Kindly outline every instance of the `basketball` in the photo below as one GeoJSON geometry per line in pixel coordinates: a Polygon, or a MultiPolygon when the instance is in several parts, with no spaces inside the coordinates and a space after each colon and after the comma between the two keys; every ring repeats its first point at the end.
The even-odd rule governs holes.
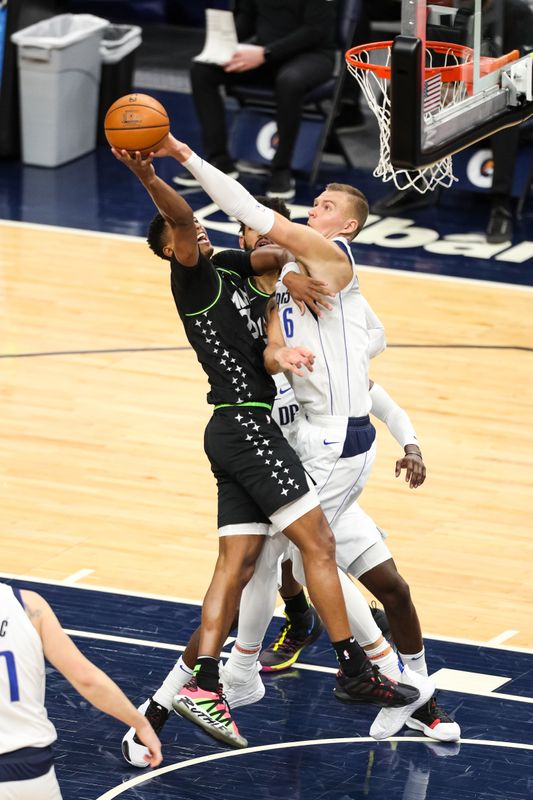
{"type": "Polygon", "coordinates": [[[115,101],[108,110],[104,122],[105,135],[110,145],[119,150],[125,149],[131,153],[139,150],[144,157],[157,149],[169,132],[169,120],[165,109],[159,102],[149,95],[134,93],[122,97],[115,101]]]}

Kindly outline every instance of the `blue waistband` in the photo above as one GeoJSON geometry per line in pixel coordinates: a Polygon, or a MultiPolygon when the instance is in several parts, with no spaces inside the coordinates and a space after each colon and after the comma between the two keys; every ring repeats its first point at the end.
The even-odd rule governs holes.
{"type": "Polygon", "coordinates": [[[360,417],[348,417],[348,428],[358,427],[362,427],[366,426],[370,424],[370,417],[368,415],[360,417]]]}
{"type": "Polygon", "coordinates": [[[0,782],[7,782],[34,779],[46,774],[50,770],[53,765],[53,751],[51,746],[40,748],[28,747],[0,755],[0,782]]]}

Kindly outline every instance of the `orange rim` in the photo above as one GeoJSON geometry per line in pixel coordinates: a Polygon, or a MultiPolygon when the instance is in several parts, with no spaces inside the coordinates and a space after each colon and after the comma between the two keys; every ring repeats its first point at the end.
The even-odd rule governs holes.
{"type": "MultiPolygon", "coordinates": [[[[465,81],[472,82],[473,52],[472,48],[466,46],[443,42],[427,41],[425,46],[436,53],[443,54],[451,53],[463,62],[459,64],[446,66],[426,68],[425,73],[426,79],[440,73],[443,82],[465,81]]],[[[390,79],[391,71],[390,65],[373,64],[360,60],[359,56],[364,52],[391,48],[393,41],[381,41],[357,46],[348,50],[345,55],[346,63],[354,68],[374,72],[379,78],[390,79]]],[[[482,57],[480,67],[480,75],[485,75],[519,58],[519,50],[514,50],[498,58],[482,57]]]]}

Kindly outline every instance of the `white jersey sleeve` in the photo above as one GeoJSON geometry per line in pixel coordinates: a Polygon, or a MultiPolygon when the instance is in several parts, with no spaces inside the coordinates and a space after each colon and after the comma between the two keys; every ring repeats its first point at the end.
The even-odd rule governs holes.
{"type": "Polygon", "coordinates": [[[27,747],[46,747],[57,739],[55,728],[48,718],[44,704],[45,694],[45,666],[42,645],[39,635],[28,618],[24,609],[10,586],[0,582],[0,755],[27,747]]]}

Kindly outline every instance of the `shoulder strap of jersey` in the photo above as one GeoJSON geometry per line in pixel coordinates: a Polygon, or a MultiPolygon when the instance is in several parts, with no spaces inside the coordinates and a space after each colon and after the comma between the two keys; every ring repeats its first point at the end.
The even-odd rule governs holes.
{"type": "Polygon", "coordinates": [[[24,601],[22,597],[21,590],[17,587],[11,587],[14,595],[15,597],[21,605],[23,609],[25,609],[25,605],[24,601]]]}
{"type": "Polygon", "coordinates": [[[349,244],[345,238],[339,236],[332,239],[343,252],[345,254],[351,265],[353,273],[353,277],[349,284],[342,291],[343,293],[355,286],[356,290],[359,288],[359,284],[356,269],[356,265],[352,251],[349,244]]]}

